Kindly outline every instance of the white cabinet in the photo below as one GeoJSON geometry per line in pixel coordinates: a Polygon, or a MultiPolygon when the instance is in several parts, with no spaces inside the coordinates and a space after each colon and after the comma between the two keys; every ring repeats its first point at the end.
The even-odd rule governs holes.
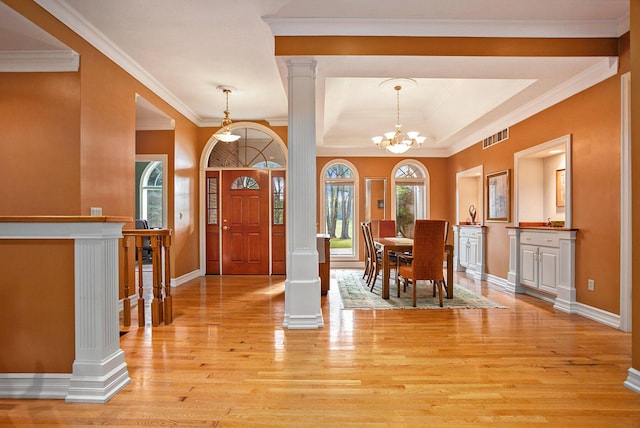
{"type": "Polygon", "coordinates": [[[454,266],[456,271],[464,271],[475,279],[486,279],[485,250],[485,245],[486,227],[474,225],[457,225],[453,226],[454,232],[454,266]]]}
{"type": "Polygon", "coordinates": [[[554,307],[570,313],[575,311],[575,243],[576,231],[567,229],[521,228],[509,228],[510,246],[510,264],[507,285],[514,292],[531,294],[554,302],[554,307]]]}
{"type": "Polygon", "coordinates": [[[558,268],[559,250],[558,248],[547,247],[522,244],[520,248],[520,262],[521,268],[520,283],[549,293],[556,293],[559,272],[558,268]]]}

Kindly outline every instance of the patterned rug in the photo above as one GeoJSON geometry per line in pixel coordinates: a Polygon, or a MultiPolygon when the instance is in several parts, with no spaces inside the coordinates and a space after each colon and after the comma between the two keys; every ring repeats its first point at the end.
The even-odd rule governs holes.
{"type": "Polygon", "coordinates": [[[362,277],[363,270],[332,270],[331,273],[336,279],[343,305],[343,309],[365,309],[370,310],[399,309],[452,309],[501,308],[505,307],[489,299],[474,293],[462,287],[454,285],[454,297],[450,299],[444,298],[443,307],[439,307],[439,298],[432,295],[433,285],[420,281],[417,291],[417,307],[413,308],[412,292],[409,287],[406,292],[401,292],[401,298],[396,297],[396,285],[392,274],[389,299],[381,299],[381,293],[382,279],[380,274],[376,280],[373,291],[370,291],[362,277]]]}

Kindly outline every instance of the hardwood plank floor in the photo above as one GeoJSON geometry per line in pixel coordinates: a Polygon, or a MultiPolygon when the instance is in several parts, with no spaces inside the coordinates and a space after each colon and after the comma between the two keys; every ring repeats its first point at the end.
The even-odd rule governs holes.
{"type": "Polygon", "coordinates": [[[342,310],[336,283],[321,303],[326,327],[316,330],[282,330],[284,312],[284,277],[208,276],[173,289],[174,323],[168,326],[138,328],[135,318],[129,332],[121,338],[132,382],[104,405],[69,403],[58,400],[0,400],[0,427],[115,425],[119,426],[214,426],[235,427],[264,426],[471,427],[640,427],[640,396],[622,386],[631,363],[631,335],[578,316],[555,312],[550,304],[527,296],[504,294],[486,283],[458,278],[458,283],[506,305],[508,309],[352,311],[342,310]]]}

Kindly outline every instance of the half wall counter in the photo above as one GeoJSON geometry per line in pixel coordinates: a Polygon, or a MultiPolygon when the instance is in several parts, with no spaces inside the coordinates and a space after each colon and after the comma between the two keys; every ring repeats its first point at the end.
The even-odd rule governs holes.
{"type": "Polygon", "coordinates": [[[105,403],[128,384],[130,380],[119,338],[119,272],[118,268],[119,246],[123,226],[134,221],[127,217],[96,216],[0,216],[0,347],[3,351],[2,366],[0,377],[0,398],[45,398],[64,399],[69,402],[105,403]]]}

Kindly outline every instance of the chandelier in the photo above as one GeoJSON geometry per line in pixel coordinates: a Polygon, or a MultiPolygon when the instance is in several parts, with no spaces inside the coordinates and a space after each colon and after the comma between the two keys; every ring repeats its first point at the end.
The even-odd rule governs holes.
{"type": "Polygon", "coordinates": [[[383,134],[384,136],[378,136],[372,137],[374,144],[381,149],[385,149],[390,152],[396,154],[404,153],[411,148],[418,147],[425,141],[426,137],[420,136],[418,131],[412,131],[405,133],[402,130],[402,126],[400,122],[400,91],[403,87],[400,85],[395,85],[394,88],[397,98],[397,119],[394,131],[387,132],[383,134]]]}
{"type": "Polygon", "coordinates": [[[219,89],[225,94],[226,98],[226,107],[224,111],[225,116],[221,123],[222,127],[214,136],[217,140],[228,143],[237,141],[241,137],[238,135],[231,134],[231,127],[232,121],[229,116],[228,99],[231,92],[231,88],[227,86],[218,86],[217,89],[219,89]]]}

